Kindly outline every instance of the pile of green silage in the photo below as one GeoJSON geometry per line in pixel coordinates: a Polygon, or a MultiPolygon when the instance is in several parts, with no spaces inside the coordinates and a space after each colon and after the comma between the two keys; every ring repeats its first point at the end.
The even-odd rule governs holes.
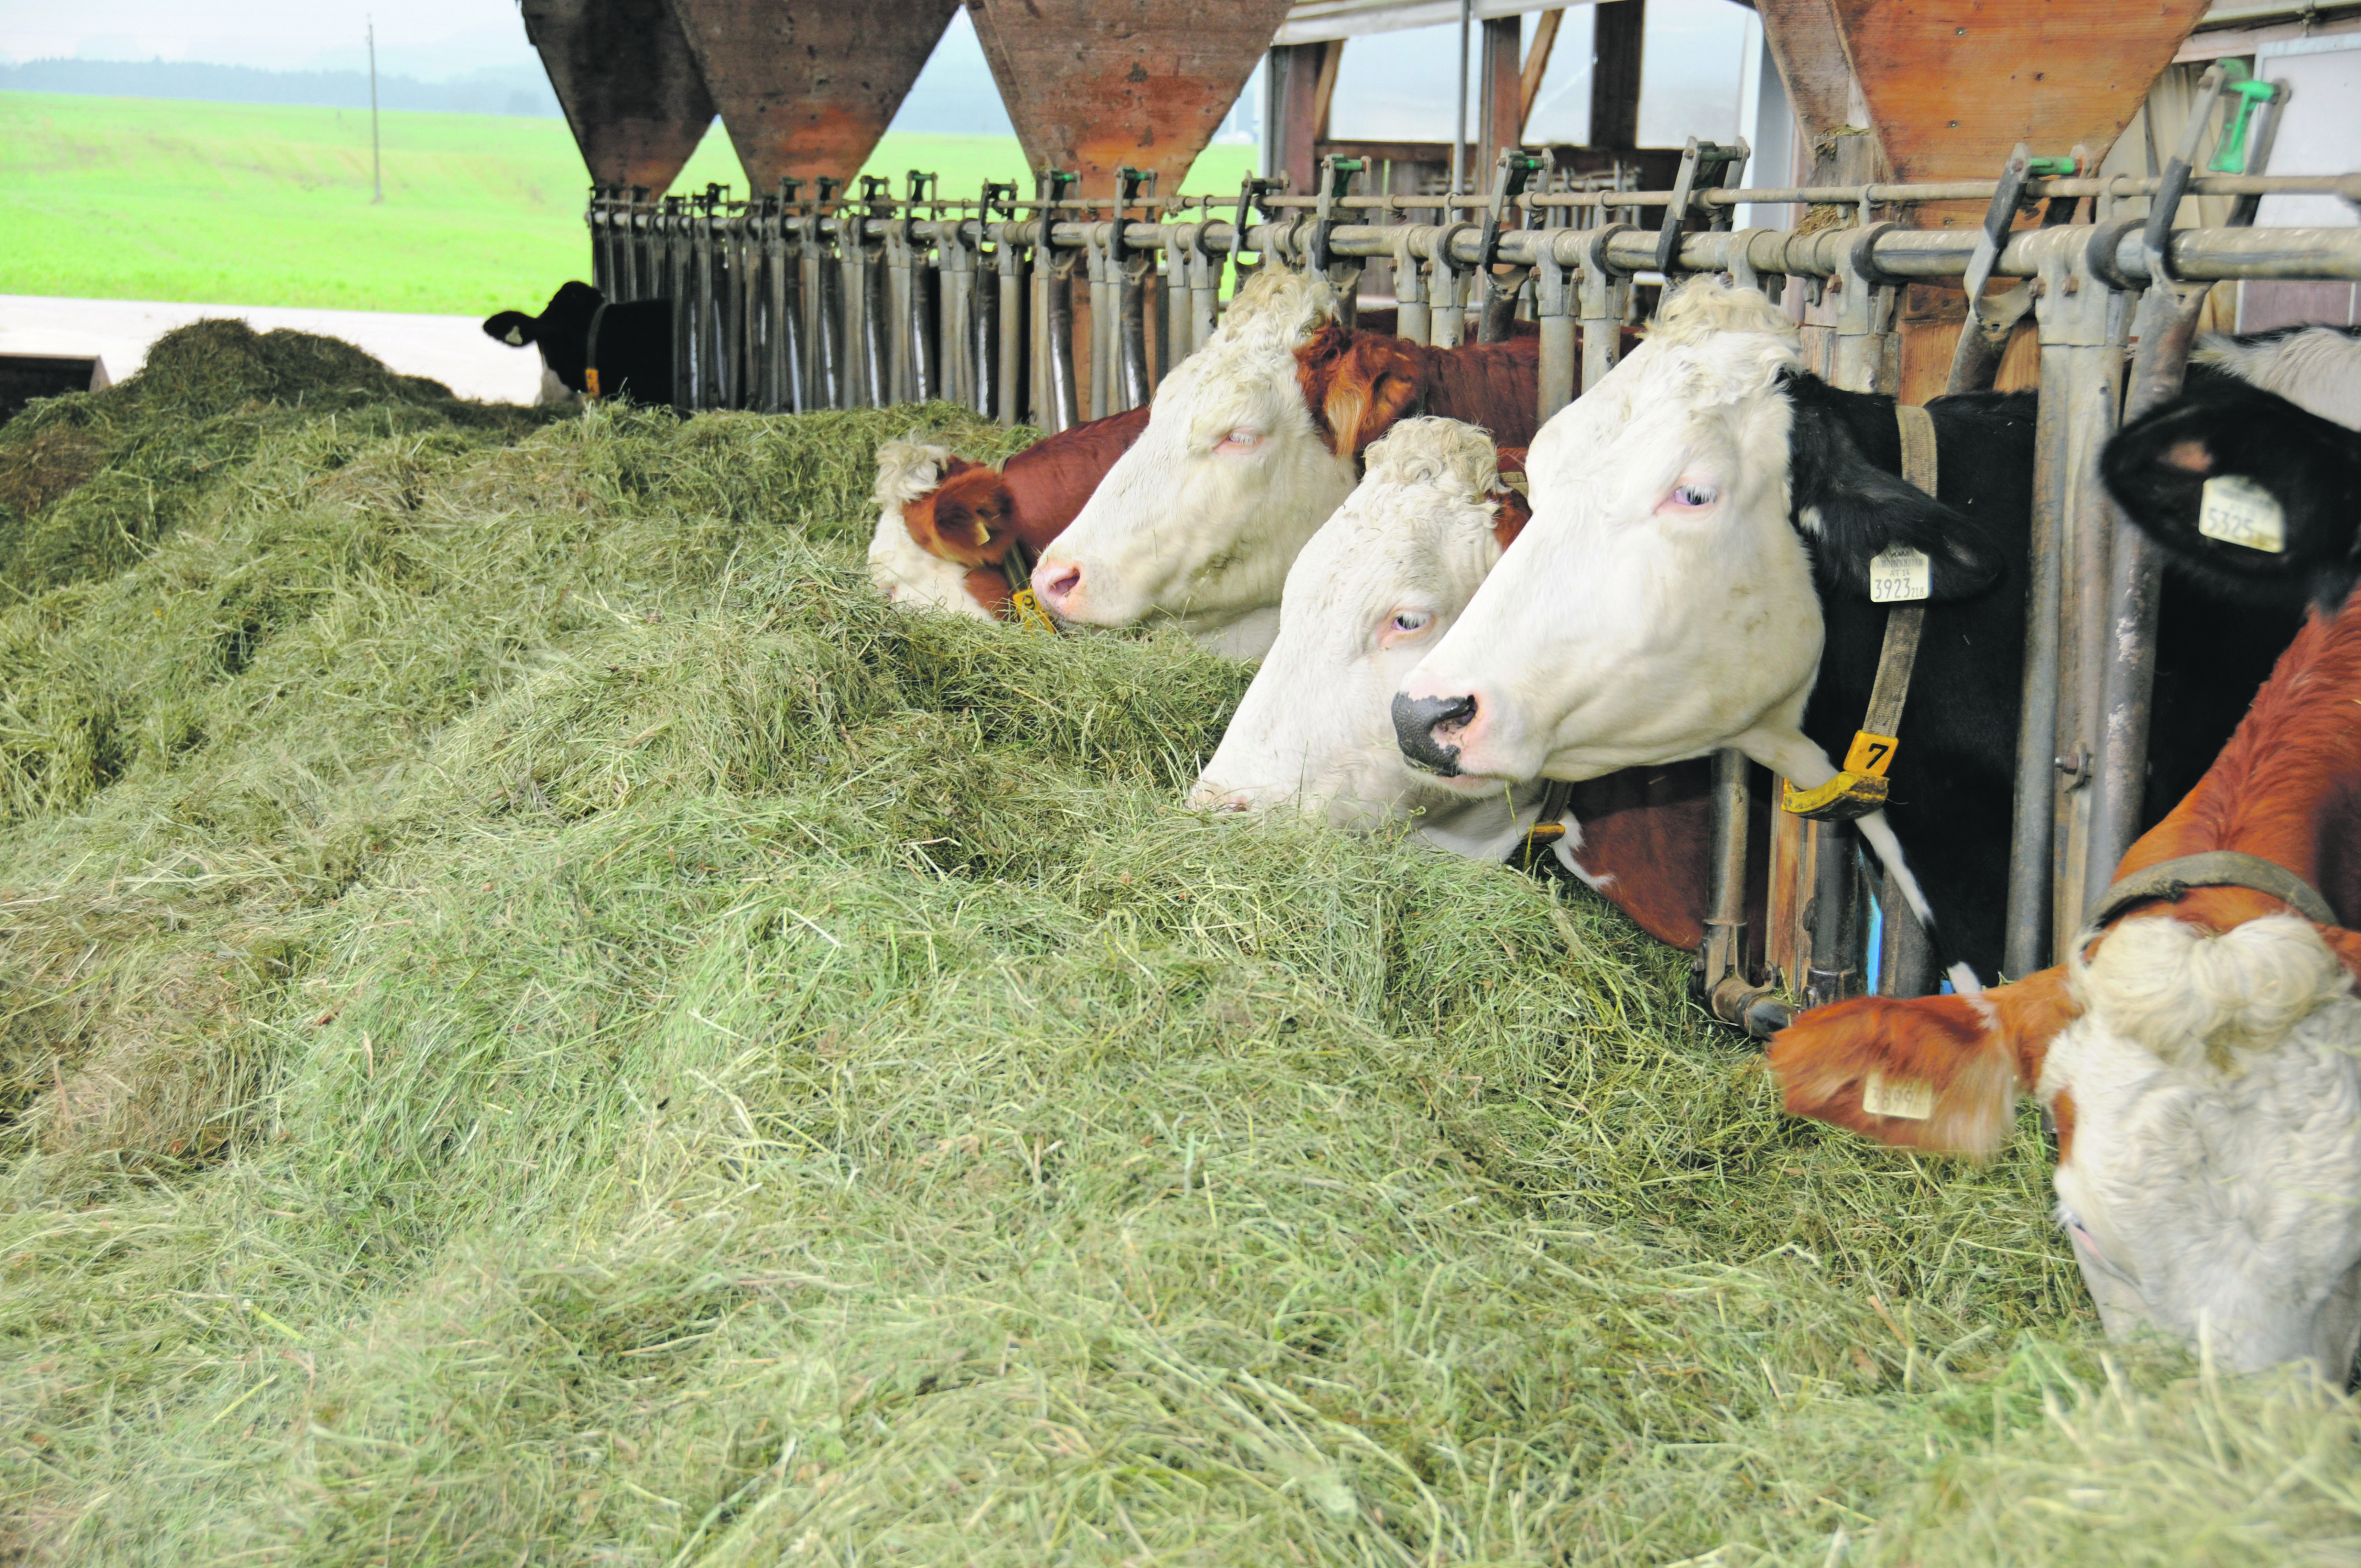
{"type": "MultiPolygon", "coordinates": [[[[1205,820],[1176,804],[1248,674],[1171,635],[1057,639],[890,609],[860,572],[873,444],[917,426],[983,457],[1022,439],[944,408],[791,418],[495,414],[312,347],[323,374],[168,399],[142,383],[41,407],[0,433],[0,477],[58,431],[89,433],[103,459],[0,522],[0,1561],[388,1563],[1982,1563],[2351,1562],[2361,1526],[2354,1409],[2294,1378],[2217,1379],[2168,1354],[2108,1357],[2046,1209],[2046,1166],[2032,1122],[1988,1168],[1923,1163],[1781,1118],[1752,1051],[1682,1002],[1683,964],[1584,891],[1287,821],[1205,820]]],[[[201,361],[268,356],[271,342],[211,328],[201,361]]]]}

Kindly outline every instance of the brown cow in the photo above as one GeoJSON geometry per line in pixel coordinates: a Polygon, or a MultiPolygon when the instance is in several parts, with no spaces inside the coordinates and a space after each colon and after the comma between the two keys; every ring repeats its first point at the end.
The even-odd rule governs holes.
{"type": "Polygon", "coordinates": [[[990,619],[1006,613],[1010,589],[1004,568],[1013,539],[1029,561],[1066,528],[1113,463],[1148,424],[1147,409],[1088,422],[1043,440],[1010,457],[998,468],[958,457],[943,447],[907,440],[880,445],[875,496],[881,511],[868,555],[872,580],[894,600],[990,619]]]}

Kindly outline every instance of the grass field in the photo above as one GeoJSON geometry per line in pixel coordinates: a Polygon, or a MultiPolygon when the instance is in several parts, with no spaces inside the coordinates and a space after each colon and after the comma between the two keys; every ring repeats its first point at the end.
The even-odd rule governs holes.
{"type": "Polygon", "coordinates": [[[1782,1117],[1752,1050],[1684,1002],[1685,966],[1585,889],[1293,822],[1204,818],[1177,805],[1248,674],[1171,635],[1055,638],[886,607],[860,571],[875,443],[917,425],[981,457],[1022,439],[943,408],[805,416],[543,415],[454,404],[332,344],[215,323],[170,336],[124,387],[39,406],[0,432],[0,1563],[365,1564],[2351,1564],[2361,1549],[2361,1416],[2295,1377],[2217,1378],[2172,1354],[2104,1351],[2048,1202],[2034,1118],[1987,1168],[1923,1162],[1782,1117]]]}
{"type": "MultiPolygon", "coordinates": [[[[394,113],[383,116],[384,206],[372,206],[368,117],[334,110],[0,93],[0,292],[468,314],[544,300],[559,280],[588,273],[588,244],[581,215],[588,179],[564,123],[555,119],[394,113]]],[[[1025,159],[1013,137],[887,136],[868,168],[896,181],[912,167],[940,172],[945,192],[979,191],[985,177],[1021,178],[1025,159]]],[[[696,153],[676,189],[724,182],[743,192],[746,180],[718,126],[696,153]]],[[[1192,177],[1234,192],[1254,149],[1224,147],[1208,151],[1192,177]]]]}

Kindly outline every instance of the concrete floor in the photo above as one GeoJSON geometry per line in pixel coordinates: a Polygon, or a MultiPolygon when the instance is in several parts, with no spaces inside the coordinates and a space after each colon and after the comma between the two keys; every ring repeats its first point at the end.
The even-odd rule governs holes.
{"type": "Polygon", "coordinates": [[[461,398],[531,404],[540,390],[540,357],[531,348],[516,349],[485,336],[476,317],[0,295],[0,353],[101,357],[110,382],[123,380],[140,367],[151,341],[174,327],[205,317],[241,317],[258,332],[284,327],[346,339],[364,349],[397,371],[441,380],[461,398]]]}

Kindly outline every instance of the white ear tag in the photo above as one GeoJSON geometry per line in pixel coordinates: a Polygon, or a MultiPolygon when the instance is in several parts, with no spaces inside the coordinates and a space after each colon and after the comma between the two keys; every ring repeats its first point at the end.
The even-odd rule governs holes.
{"type": "Polygon", "coordinates": [[[522,346],[524,343],[523,335],[520,327],[511,326],[507,334],[505,340],[511,346],[522,346]]]}
{"type": "Polygon", "coordinates": [[[1931,594],[1931,563],[1925,552],[1896,545],[1872,557],[1870,564],[1871,600],[1876,604],[1925,600],[1931,594]]]}
{"type": "Polygon", "coordinates": [[[1915,1080],[1887,1080],[1881,1072],[1872,1071],[1864,1082],[1861,1101],[1862,1108],[1868,1113],[1898,1119],[1926,1121],[1930,1120],[1935,1102],[1935,1090],[1931,1083],[1915,1080]]]}
{"type": "Polygon", "coordinates": [[[2242,475],[2224,475],[2207,479],[2202,488],[2198,529],[2202,535],[2253,549],[2276,554],[2285,551],[2284,521],[2282,507],[2267,488],[2242,475]]]}

